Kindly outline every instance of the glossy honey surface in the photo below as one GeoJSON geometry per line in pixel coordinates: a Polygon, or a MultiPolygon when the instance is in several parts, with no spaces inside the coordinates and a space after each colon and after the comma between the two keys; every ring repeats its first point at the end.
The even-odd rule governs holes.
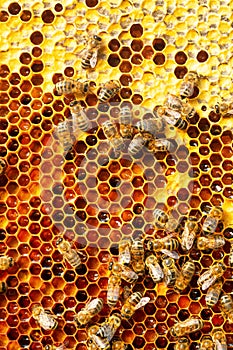
{"type": "MultiPolygon", "coordinates": [[[[73,323],[74,316],[90,298],[101,297],[106,301],[109,261],[118,255],[118,242],[125,236],[136,238],[142,233],[154,237],[153,214],[155,207],[172,211],[177,220],[190,213],[203,222],[208,206],[221,205],[225,211],[216,231],[222,232],[227,241],[222,249],[205,252],[193,248],[189,255],[196,265],[196,273],[189,287],[180,294],[162,284],[156,286],[148,274],[140,278],[134,287],[134,291],[140,291],[151,298],[151,302],[136,312],[129,322],[123,321],[117,335],[134,349],[173,349],[175,342],[168,331],[176,320],[185,320],[188,316],[197,315],[205,322],[203,330],[189,335],[192,342],[190,349],[198,349],[198,340],[216,327],[222,327],[226,333],[228,345],[233,347],[233,327],[223,318],[219,305],[210,310],[205,303],[205,295],[197,285],[198,274],[216,261],[223,261],[227,267],[224,276],[223,292],[233,293],[232,270],[227,263],[233,234],[232,143],[233,119],[214,112],[214,106],[223,99],[229,101],[232,97],[232,39],[233,35],[232,20],[233,1],[196,0],[152,1],[88,0],[84,1],[20,0],[16,2],[0,0],[1,57],[0,68],[0,155],[7,163],[6,173],[0,176],[0,253],[13,257],[16,262],[14,266],[0,273],[0,280],[7,282],[7,292],[0,295],[0,350],[17,350],[21,349],[40,350],[47,344],[64,344],[71,349],[85,350],[86,330],[73,323]],[[198,111],[185,132],[168,127],[167,136],[176,140],[177,145],[175,153],[158,152],[154,154],[144,149],[135,160],[125,151],[119,158],[115,157],[102,131],[101,125],[107,118],[117,123],[122,100],[132,104],[137,121],[163,102],[167,92],[178,93],[183,76],[189,71],[196,71],[200,77],[198,87],[189,103],[198,111]],[[66,78],[78,78],[81,76],[94,81],[97,87],[108,79],[119,80],[122,86],[120,93],[111,99],[111,103],[99,104],[95,92],[82,99],[93,128],[87,133],[80,132],[71,150],[65,155],[54,134],[55,126],[70,116],[69,103],[74,99],[74,95],[59,96],[55,90],[55,83],[66,78]],[[80,53],[85,48],[86,38],[98,32],[104,42],[95,70],[82,71],[80,53]],[[55,243],[57,235],[64,235],[82,255],[83,267],[76,273],[57,250],[55,243]],[[58,328],[53,331],[43,331],[31,316],[31,308],[37,302],[58,316],[58,328]]],[[[106,303],[103,309],[90,323],[101,322],[111,313],[106,303]]],[[[184,253],[179,251],[181,262],[184,253]]],[[[116,306],[121,309],[122,300],[116,306]]]]}

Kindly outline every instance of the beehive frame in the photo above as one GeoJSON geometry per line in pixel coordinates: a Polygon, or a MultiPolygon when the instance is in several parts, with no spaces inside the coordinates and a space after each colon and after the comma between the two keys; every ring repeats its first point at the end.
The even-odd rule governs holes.
{"type": "MultiPolygon", "coordinates": [[[[0,155],[7,163],[6,173],[0,176],[0,253],[12,256],[17,264],[0,274],[0,280],[6,281],[9,290],[0,297],[0,350],[15,350],[22,349],[41,350],[45,344],[66,344],[68,348],[84,350],[87,331],[76,326],[73,321],[74,315],[90,297],[106,297],[108,263],[111,256],[117,256],[117,245],[122,236],[136,237],[141,232],[153,236],[153,210],[157,207],[167,210],[173,208],[177,218],[192,213],[202,220],[209,205],[223,205],[224,219],[218,228],[227,240],[224,248],[207,254],[193,249],[190,254],[199,272],[209,266],[216,260],[226,263],[223,291],[232,293],[232,270],[228,265],[228,256],[233,232],[232,179],[232,135],[233,121],[215,113],[213,109],[217,102],[230,101],[232,97],[232,1],[179,0],[175,1],[111,1],[89,0],[84,1],[22,0],[16,2],[0,0],[1,42],[0,155]],[[162,104],[166,93],[179,90],[181,80],[187,71],[196,71],[200,77],[198,95],[190,101],[197,111],[186,133],[170,128],[167,135],[178,140],[176,154],[159,153],[155,155],[144,150],[141,158],[133,159],[126,153],[119,160],[113,157],[101,128],[102,122],[109,118],[117,122],[122,101],[131,103],[139,120],[142,114],[151,113],[156,105],[162,104]],[[96,95],[92,94],[83,99],[94,128],[88,133],[80,133],[72,149],[65,156],[52,131],[59,122],[69,117],[69,104],[74,95],[58,96],[53,85],[63,78],[79,78],[81,70],[80,52],[85,48],[86,39],[94,33],[99,33],[105,42],[96,69],[87,71],[85,76],[98,86],[108,78],[120,80],[122,87],[121,92],[108,104],[99,106],[96,95]],[[87,256],[80,273],[76,274],[57,251],[54,238],[62,234],[87,256]],[[42,331],[31,317],[31,308],[36,302],[58,315],[59,328],[51,332],[42,331]]],[[[145,308],[136,312],[130,323],[124,323],[118,334],[122,340],[134,348],[173,350],[174,341],[167,332],[176,319],[184,320],[189,315],[199,315],[205,322],[204,330],[190,335],[192,349],[197,349],[201,335],[209,333],[213,327],[223,327],[229,347],[233,345],[232,326],[222,317],[219,305],[210,310],[205,304],[204,296],[197,287],[195,275],[189,288],[180,295],[172,289],[156,286],[148,276],[140,279],[135,288],[146,293],[153,300],[145,308]]],[[[101,321],[110,313],[106,305],[94,322],[101,321]]]]}

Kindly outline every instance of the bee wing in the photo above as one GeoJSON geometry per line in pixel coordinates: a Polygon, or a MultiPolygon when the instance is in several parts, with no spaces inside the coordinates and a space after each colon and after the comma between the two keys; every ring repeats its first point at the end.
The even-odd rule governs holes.
{"type": "Polygon", "coordinates": [[[142,307],[147,304],[150,300],[150,298],[148,297],[143,297],[137,305],[136,303],[135,310],[136,310],[142,307]]]}
{"type": "Polygon", "coordinates": [[[188,228],[186,226],[183,232],[181,240],[182,240],[182,244],[181,242],[182,248],[186,248],[184,249],[189,250],[192,248],[194,242],[195,236],[193,233],[189,232],[188,228]]]}
{"type": "Polygon", "coordinates": [[[131,256],[129,247],[125,248],[124,253],[123,251],[120,255],[119,253],[119,263],[122,264],[129,264],[131,259],[131,256]]]}
{"type": "Polygon", "coordinates": [[[205,272],[198,278],[197,283],[199,285],[203,282],[211,277],[211,270],[210,272],[209,270],[205,272]]]}
{"type": "Polygon", "coordinates": [[[205,290],[209,287],[215,282],[216,278],[215,276],[214,276],[210,278],[204,282],[202,286],[202,290],[205,290]]]}
{"type": "Polygon", "coordinates": [[[158,264],[157,263],[155,267],[153,264],[149,264],[148,266],[149,270],[151,270],[153,275],[158,279],[162,279],[164,276],[163,270],[162,269],[160,265],[158,264]]]}
{"type": "Polygon", "coordinates": [[[125,279],[123,278],[128,278],[137,280],[138,278],[138,277],[137,273],[132,270],[126,266],[124,266],[122,273],[122,278],[125,279]]]}
{"type": "Polygon", "coordinates": [[[91,312],[98,306],[99,300],[98,298],[91,300],[89,304],[87,306],[86,310],[90,312],[91,312]]]}
{"type": "Polygon", "coordinates": [[[179,259],[179,255],[178,253],[174,251],[170,251],[166,249],[162,249],[161,252],[170,257],[174,259],[179,259]]]}
{"type": "Polygon", "coordinates": [[[95,67],[97,63],[97,51],[95,51],[92,56],[90,60],[90,66],[91,68],[95,68],[95,67]]]}

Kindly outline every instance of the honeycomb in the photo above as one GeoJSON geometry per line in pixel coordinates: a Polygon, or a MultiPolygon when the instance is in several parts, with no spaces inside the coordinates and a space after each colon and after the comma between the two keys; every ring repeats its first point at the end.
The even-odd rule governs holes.
{"type": "MultiPolygon", "coordinates": [[[[158,207],[167,211],[172,209],[177,219],[191,213],[203,222],[208,206],[221,205],[224,211],[224,220],[218,225],[218,232],[222,232],[227,241],[222,250],[202,251],[193,248],[189,255],[196,265],[197,271],[190,285],[184,292],[178,293],[162,284],[155,285],[149,276],[140,277],[133,291],[141,291],[151,298],[151,302],[136,312],[129,322],[124,321],[117,334],[130,348],[150,350],[157,349],[174,349],[175,341],[168,332],[176,320],[184,320],[191,315],[202,317],[205,328],[189,335],[192,350],[198,349],[199,338],[218,326],[225,331],[229,348],[233,347],[233,327],[223,317],[218,305],[209,310],[205,303],[205,294],[197,286],[198,274],[217,261],[223,261],[227,267],[224,276],[223,292],[233,293],[232,272],[228,264],[228,256],[233,235],[232,144],[233,120],[214,112],[213,106],[222,100],[229,101],[233,96],[232,88],[232,1],[198,0],[154,1],[88,0],[84,1],[22,0],[15,2],[0,0],[1,40],[0,157],[7,162],[6,172],[0,176],[0,253],[12,256],[17,263],[6,271],[0,271],[0,281],[5,281],[8,287],[7,292],[0,297],[0,350],[17,350],[21,349],[40,350],[47,344],[64,344],[71,349],[85,350],[86,328],[78,328],[73,321],[75,315],[91,297],[107,298],[108,264],[111,258],[118,255],[118,244],[122,237],[137,237],[142,233],[154,237],[153,210],[158,207]],[[125,152],[120,158],[114,157],[101,127],[102,122],[110,118],[117,123],[122,102],[130,103],[138,116],[152,112],[155,106],[162,104],[166,93],[177,91],[184,76],[188,71],[196,71],[200,77],[198,89],[190,102],[197,112],[186,131],[170,128],[169,136],[178,140],[176,152],[170,154],[165,152],[150,153],[145,150],[135,160],[125,152]],[[98,86],[108,78],[120,80],[122,87],[120,93],[111,99],[111,103],[99,104],[95,93],[82,98],[93,127],[88,133],[80,133],[71,150],[65,155],[54,135],[55,126],[70,116],[69,103],[74,99],[74,95],[59,96],[54,89],[55,83],[66,78],[78,78],[82,74],[80,54],[85,47],[86,39],[97,32],[105,42],[96,69],[87,71],[85,76],[98,86]],[[57,250],[55,243],[57,236],[61,234],[74,243],[74,247],[83,253],[82,265],[77,274],[57,250]],[[58,316],[59,327],[53,331],[43,331],[31,316],[32,305],[38,303],[58,316]]],[[[111,312],[106,303],[100,314],[94,318],[92,323],[103,321],[111,312]]],[[[180,260],[185,258],[180,250],[180,260]]]]}

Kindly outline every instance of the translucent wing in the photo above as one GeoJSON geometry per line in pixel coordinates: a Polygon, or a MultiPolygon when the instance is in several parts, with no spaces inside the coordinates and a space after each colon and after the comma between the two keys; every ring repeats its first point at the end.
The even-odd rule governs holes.
{"type": "Polygon", "coordinates": [[[160,265],[158,264],[157,263],[155,267],[153,264],[149,264],[148,267],[151,272],[152,276],[153,276],[152,278],[153,280],[153,277],[158,280],[161,280],[164,276],[163,270],[162,269],[160,265]]]}
{"type": "Polygon", "coordinates": [[[93,300],[87,305],[86,310],[92,312],[95,308],[96,310],[96,308],[100,302],[100,300],[101,299],[97,298],[93,300]]]}
{"type": "Polygon", "coordinates": [[[119,263],[122,264],[129,264],[131,259],[130,249],[131,248],[127,247],[123,250],[125,251],[119,254],[119,263]]]}
{"type": "Polygon", "coordinates": [[[143,297],[140,301],[135,307],[135,311],[136,310],[142,307],[147,304],[150,300],[150,298],[148,297],[143,297]]]}
{"type": "Polygon", "coordinates": [[[92,334],[92,337],[94,341],[99,348],[103,349],[107,346],[106,345],[102,339],[100,339],[102,338],[98,336],[94,334],[93,336],[92,334]]]}
{"type": "Polygon", "coordinates": [[[227,350],[227,345],[223,344],[222,345],[218,339],[215,340],[216,346],[216,350],[227,350]]]}
{"type": "Polygon", "coordinates": [[[170,251],[166,249],[162,249],[161,252],[170,257],[174,259],[179,259],[179,255],[178,253],[174,251],[170,251]]]}
{"type": "Polygon", "coordinates": [[[192,247],[194,242],[195,236],[193,233],[189,232],[188,228],[185,228],[182,235],[181,241],[181,245],[184,250],[190,250],[192,247]]]}
{"type": "Polygon", "coordinates": [[[132,270],[126,266],[124,266],[121,277],[124,279],[124,278],[128,278],[136,280],[138,279],[138,277],[137,273],[136,273],[132,270]]]}
{"type": "Polygon", "coordinates": [[[202,286],[202,290],[205,290],[213,284],[217,278],[218,277],[214,276],[210,278],[204,282],[202,286]]]}
{"type": "Polygon", "coordinates": [[[209,270],[205,272],[198,278],[197,283],[199,285],[203,283],[203,282],[211,277],[211,271],[209,270]]]}
{"type": "Polygon", "coordinates": [[[90,66],[91,68],[95,68],[95,67],[97,63],[97,51],[95,51],[92,56],[90,60],[90,66]]]}

